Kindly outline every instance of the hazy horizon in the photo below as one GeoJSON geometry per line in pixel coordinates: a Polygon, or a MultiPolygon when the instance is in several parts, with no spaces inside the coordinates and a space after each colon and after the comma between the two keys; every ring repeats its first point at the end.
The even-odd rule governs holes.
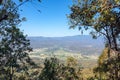
{"type": "Polygon", "coordinates": [[[82,35],[80,34],[76,35],[69,35],[65,36],[67,35],[63,36],[46,36],[42,35],[34,36],[28,36],[27,34],[27,37],[66,37],[79,36],[91,36],[92,38],[92,35],[88,34],[89,35],[85,34],[82,35]]]}

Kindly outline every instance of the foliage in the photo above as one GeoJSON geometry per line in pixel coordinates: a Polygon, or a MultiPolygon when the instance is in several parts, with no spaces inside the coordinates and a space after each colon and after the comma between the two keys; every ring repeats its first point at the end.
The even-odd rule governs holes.
{"type": "Polygon", "coordinates": [[[99,58],[98,63],[98,68],[97,66],[94,70],[95,73],[100,73],[98,75],[100,79],[109,79],[110,80],[119,79],[119,75],[118,75],[120,72],[119,67],[120,69],[120,57],[118,56],[113,56],[110,58],[109,59],[107,58],[108,48],[105,48],[103,51],[103,52],[99,58]]]}
{"type": "Polygon", "coordinates": [[[108,59],[108,54],[107,56],[108,50],[108,48],[105,48],[100,56],[99,55],[98,63],[100,66],[103,62],[104,64],[104,61],[108,59]]]}
{"type": "Polygon", "coordinates": [[[107,53],[108,55],[108,48],[105,48],[102,53],[99,57],[98,62],[98,66],[92,70],[96,73],[98,73],[97,76],[99,76],[100,79],[106,79],[107,75],[108,74],[106,74],[108,70],[107,66],[106,61],[108,58],[107,53]]]}
{"type": "Polygon", "coordinates": [[[18,31],[20,30],[14,26],[8,28],[7,27],[5,31],[7,32],[3,35],[7,35],[4,37],[2,37],[2,39],[0,43],[0,61],[1,59],[0,63],[0,67],[2,73],[3,71],[6,72],[8,78],[9,75],[9,77],[13,75],[15,71],[16,72],[20,72],[21,70],[25,71],[27,70],[27,66],[30,65],[34,65],[34,64],[30,58],[27,52],[32,50],[31,49],[29,46],[30,45],[29,40],[27,40],[25,36],[24,36],[22,32],[18,31]]]}
{"type": "Polygon", "coordinates": [[[63,68],[64,70],[63,69],[64,72],[65,80],[81,80],[82,79],[81,72],[82,67],[78,65],[78,63],[76,59],[72,57],[68,57],[67,60],[65,67],[63,68]]]}
{"type": "Polygon", "coordinates": [[[7,79],[11,80],[14,79],[16,71],[17,72],[23,72],[28,70],[28,65],[30,69],[31,68],[34,67],[29,65],[35,65],[33,61],[30,58],[28,54],[28,52],[32,50],[31,46],[30,48],[30,43],[28,39],[27,39],[25,35],[23,35],[23,31],[22,33],[18,27],[18,25],[25,19],[21,18],[20,17],[20,16],[18,12],[18,8],[20,5],[17,6],[15,2],[11,0],[4,0],[4,1],[2,0],[0,5],[0,79],[4,79],[9,80],[7,79]]]}
{"type": "Polygon", "coordinates": [[[94,71],[100,73],[98,74],[99,78],[100,79],[102,79],[105,80],[103,79],[107,80],[105,79],[112,80],[119,80],[119,75],[118,75],[120,72],[119,68],[120,68],[119,64],[120,66],[120,58],[116,57],[115,57],[113,58],[112,58],[108,60],[106,60],[100,65],[96,68],[95,67],[94,71]]]}
{"type": "MultiPolygon", "coordinates": [[[[74,65],[67,65],[60,63],[58,59],[56,58],[49,58],[51,59],[46,59],[44,63],[44,67],[39,77],[40,80],[78,80],[82,79],[81,76],[81,68],[80,68],[76,66],[78,64],[74,65]]],[[[75,62],[74,61],[76,62],[72,57],[67,60],[69,61],[70,60],[71,61],[72,58],[72,62],[71,62],[66,62],[71,64],[75,62]]]]}
{"type": "Polygon", "coordinates": [[[49,58],[51,59],[46,59],[44,63],[44,67],[39,77],[40,80],[60,80],[59,74],[60,74],[61,65],[58,60],[59,59],[53,58],[49,58]]]}
{"type": "MultiPolygon", "coordinates": [[[[33,5],[33,2],[37,2],[38,3],[41,2],[41,0],[15,0],[15,1],[14,0],[0,0],[0,22],[4,21],[4,20],[7,20],[8,21],[10,17],[12,18],[11,20],[14,19],[12,18],[13,16],[16,16],[17,14],[13,14],[15,12],[19,10],[20,6],[24,5],[25,3],[30,2],[33,5]],[[12,16],[12,17],[11,17],[12,16]]],[[[22,18],[22,20],[26,20],[25,16],[24,18],[22,18]]],[[[39,11],[39,10],[38,10],[39,11]]],[[[15,20],[15,19],[14,20],[15,20]]],[[[20,21],[19,22],[20,22],[20,21]]]]}
{"type": "Polygon", "coordinates": [[[108,47],[108,49],[107,53],[108,57],[106,61],[102,60],[105,61],[101,64],[101,60],[104,55],[104,57],[107,56],[102,54],[100,57],[101,58],[99,62],[100,62],[101,66],[98,69],[99,71],[101,67],[102,68],[101,71],[102,70],[107,73],[108,71],[109,75],[109,79],[113,79],[119,80],[120,77],[118,67],[119,69],[120,64],[116,64],[120,62],[118,59],[120,53],[119,45],[120,39],[119,41],[120,35],[120,0],[74,0],[74,3],[72,7],[71,8],[71,12],[69,16],[68,15],[70,22],[70,28],[73,28],[78,27],[80,31],[81,30],[85,29],[86,30],[90,30],[92,29],[91,33],[93,36],[93,38],[96,38],[101,35],[105,37],[106,43],[106,47],[108,47]],[[110,55],[111,50],[112,50],[118,55],[113,59],[112,55],[110,55]],[[113,70],[114,68],[112,67],[114,64],[114,67],[117,67],[114,72],[113,70]],[[112,68],[110,70],[109,67],[111,67],[112,68]],[[113,71],[114,73],[110,72],[113,71]],[[112,63],[115,62],[117,63],[112,63]],[[103,70],[106,69],[108,70],[103,70]]]}
{"type": "Polygon", "coordinates": [[[106,1],[102,0],[76,0],[76,1],[71,8],[71,12],[69,16],[68,17],[70,21],[70,28],[76,28],[74,27],[78,26],[79,30],[84,30],[82,29],[88,30],[92,29],[91,33],[95,39],[98,35],[99,36],[103,35],[105,37],[106,41],[106,42],[110,48],[114,48],[116,51],[118,47],[117,44],[117,40],[119,36],[120,32],[120,26],[119,28],[120,21],[119,17],[120,11],[119,7],[120,7],[119,5],[120,1],[118,0],[104,0],[106,1]]]}

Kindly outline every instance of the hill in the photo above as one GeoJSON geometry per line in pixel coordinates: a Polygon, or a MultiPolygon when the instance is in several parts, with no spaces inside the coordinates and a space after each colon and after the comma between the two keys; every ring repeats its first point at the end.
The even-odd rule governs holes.
{"type": "Polygon", "coordinates": [[[88,35],[75,35],[77,36],[73,36],[57,37],[28,37],[29,40],[30,38],[31,45],[33,48],[34,49],[40,49],[47,48],[48,53],[49,52],[53,52],[62,48],[63,49],[66,51],[76,53],[80,53],[84,55],[92,55],[90,54],[95,55],[100,55],[101,51],[103,50],[104,46],[103,38],[99,37],[101,38],[96,39],[92,39],[92,37],[88,35]]]}

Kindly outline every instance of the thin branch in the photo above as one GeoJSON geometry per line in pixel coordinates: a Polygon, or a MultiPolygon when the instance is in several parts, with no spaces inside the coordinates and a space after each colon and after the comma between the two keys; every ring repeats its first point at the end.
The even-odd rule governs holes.
{"type": "Polygon", "coordinates": [[[30,0],[27,0],[23,2],[16,6],[12,11],[14,11],[24,4],[30,0]]]}
{"type": "Polygon", "coordinates": [[[0,23],[1,22],[9,17],[7,16],[9,15],[5,15],[0,19],[0,23]]]}
{"type": "MultiPolygon", "coordinates": [[[[23,2],[16,6],[11,12],[15,11],[17,9],[24,4],[30,0],[27,0],[23,2]]],[[[9,14],[10,14],[9,12],[8,14],[3,16],[0,20],[1,23],[2,21],[7,19],[9,14]]]]}

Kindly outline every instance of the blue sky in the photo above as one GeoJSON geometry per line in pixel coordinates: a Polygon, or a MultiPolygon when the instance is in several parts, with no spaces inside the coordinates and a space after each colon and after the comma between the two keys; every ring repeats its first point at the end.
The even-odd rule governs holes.
{"type": "MultiPolygon", "coordinates": [[[[20,12],[23,17],[24,15],[27,19],[27,21],[22,23],[21,27],[20,28],[23,32],[29,36],[39,36],[52,37],[69,36],[76,35],[80,35],[81,33],[81,32],[77,30],[79,29],[69,29],[68,20],[66,15],[70,13],[69,5],[70,7],[72,4],[72,0],[42,0],[42,2],[40,4],[34,3],[33,4],[29,3],[25,4],[19,8],[24,9],[22,10],[24,11],[20,12]],[[42,12],[38,12],[37,10],[38,9],[42,12]]],[[[87,34],[86,32],[85,34],[87,34]]]]}

